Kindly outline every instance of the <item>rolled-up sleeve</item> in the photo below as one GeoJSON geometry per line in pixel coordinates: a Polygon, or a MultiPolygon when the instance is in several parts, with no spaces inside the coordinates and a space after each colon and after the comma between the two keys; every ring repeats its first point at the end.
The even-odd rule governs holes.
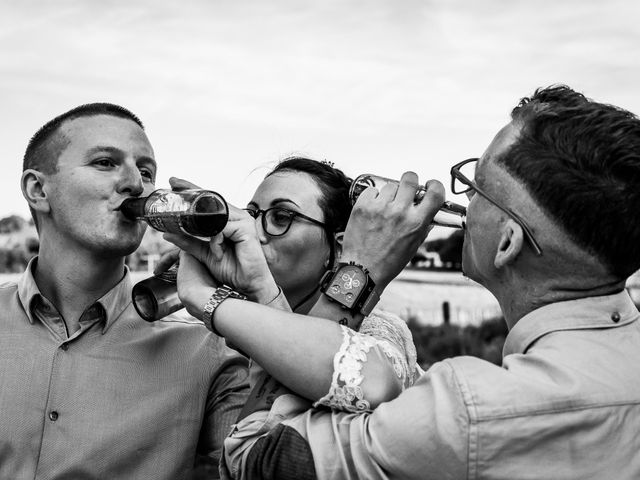
{"type": "Polygon", "coordinates": [[[467,472],[467,458],[469,431],[468,415],[452,369],[445,364],[438,364],[395,400],[381,404],[373,413],[349,413],[318,409],[312,409],[281,422],[281,425],[260,438],[253,446],[256,450],[253,455],[247,455],[242,470],[252,475],[241,478],[296,478],[292,473],[294,467],[306,473],[311,472],[319,479],[354,479],[358,478],[379,479],[395,478],[420,479],[466,478],[467,472]],[[276,460],[260,452],[278,453],[276,460]],[[309,458],[313,458],[313,465],[303,465],[309,458]]]}
{"type": "MultiPolygon", "coordinates": [[[[230,434],[224,442],[223,456],[220,468],[221,479],[241,479],[252,478],[248,473],[249,468],[261,470],[269,467],[257,465],[256,450],[252,458],[253,465],[247,466],[248,459],[256,442],[265,437],[288,418],[293,418],[308,410],[311,405],[307,400],[292,394],[285,394],[276,398],[272,407],[269,411],[261,410],[251,414],[234,425],[230,434]]],[[[283,444],[285,440],[281,438],[277,443],[283,444]]],[[[283,445],[285,451],[291,448],[283,445]]],[[[263,478],[259,476],[254,478],[263,478]]]]}

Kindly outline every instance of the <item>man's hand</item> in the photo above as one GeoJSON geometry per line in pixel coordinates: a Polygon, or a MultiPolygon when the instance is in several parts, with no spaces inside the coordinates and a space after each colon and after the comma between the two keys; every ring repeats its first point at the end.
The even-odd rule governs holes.
{"type": "Polygon", "coordinates": [[[433,180],[427,182],[425,196],[419,204],[414,205],[414,199],[418,186],[418,176],[412,172],[407,172],[402,175],[399,187],[389,183],[378,192],[375,188],[368,188],[359,197],[354,207],[344,234],[342,261],[353,261],[366,267],[378,287],[382,290],[407,265],[427,236],[432,219],[445,200],[444,188],[440,182],[433,180]]]}
{"type": "MultiPolygon", "coordinates": [[[[252,300],[261,303],[266,303],[276,297],[279,291],[270,271],[258,239],[254,219],[245,211],[229,205],[229,221],[221,233],[215,236],[208,242],[191,236],[165,233],[164,238],[190,254],[204,265],[217,282],[226,284],[246,295],[252,300]]],[[[199,188],[187,181],[172,178],[170,182],[173,188],[199,188]]]]}

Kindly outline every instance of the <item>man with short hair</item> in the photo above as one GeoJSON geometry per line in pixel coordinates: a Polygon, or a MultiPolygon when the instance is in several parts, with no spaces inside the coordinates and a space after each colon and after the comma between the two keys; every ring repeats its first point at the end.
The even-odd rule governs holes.
{"type": "Polygon", "coordinates": [[[0,478],[167,478],[190,478],[197,451],[217,461],[222,442],[245,400],[247,391],[245,358],[226,348],[224,342],[191,317],[173,315],[151,324],[141,320],[131,303],[131,281],[124,258],[139,246],[146,227],[140,222],[128,220],[118,209],[124,199],[152,193],[157,170],[153,151],[139,119],[128,110],[112,104],[99,103],[80,106],[50,121],[34,135],[25,153],[22,190],[36,222],[40,240],[39,255],[32,260],[18,283],[4,284],[0,289],[0,433],[0,478]]]}
{"type": "MultiPolygon", "coordinates": [[[[343,413],[314,408],[300,413],[300,405],[283,394],[268,412],[256,412],[239,422],[225,443],[227,474],[239,478],[298,478],[507,479],[530,478],[577,479],[640,479],[640,314],[625,290],[626,277],[640,268],[640,223],[634,220],[640,210],[640,120],[628,111],[592,101],[563,85],[538,90],[513,110],[511,122],[500,130],[480,159],[469,159],[452,167],[452,190],[470,196],[463,252],[463,272],[489,289],[499,301],[509,330],[500,367],[474,357],[454,357],[434,365],[410,388],[370,413],[343,413]]],[[[382,276],[389,249],[367,250],[368,237],[353,241],[354,227],[378,208],[358,202],[345,233],[345,248],[351,256],[360,249],[359,262],[382,276]]],[[[241,301],[225,301],[213,314],[213,327],[242,348],[241,323],[248,329],[252,318],[235,321],[243,309],[241,301]]],[[[285,340],[303,353],[323,325],[319,320],[310,331],[285,340]]],[[[368,380],[366,354],[352,363],[350,370],[368,380]]],[[[275,353],[286,341],[264,335],[275,353]]],[[[263,317],[262,331],[268,332],[273,312],[263,317]]],[[[393,232],[389,232],[388,244],[393,245],[393,232]]]]}

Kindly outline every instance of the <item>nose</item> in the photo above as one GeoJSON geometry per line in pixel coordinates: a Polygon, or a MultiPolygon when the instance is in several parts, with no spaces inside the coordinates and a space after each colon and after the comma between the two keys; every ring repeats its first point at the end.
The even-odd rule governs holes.
{"type": "Polygon", "coordinates": [[[261,244],[266,244],[269,238],[263,227],[263,221],[262,219],[264,214],[260,213],[255,219],[256,225],[256,230],[258,238],[261,244]]]}
{"type": "Polygon", "coordinates": [[[121,174],[119,179],[117,188],[119,193],[126,194],[133,196],[140,196],[144,191],[144,187],[142,177],[137,165],[133,164],[133,165],[128,162],[124,162],[122,166],[121,174]]]}

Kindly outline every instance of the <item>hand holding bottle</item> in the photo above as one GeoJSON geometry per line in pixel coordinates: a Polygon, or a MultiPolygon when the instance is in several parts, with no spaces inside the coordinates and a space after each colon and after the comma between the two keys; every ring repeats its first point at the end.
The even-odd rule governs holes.
{"type": "MultiPolygon", "coordinates": [[[[190,254],[198,260],[205,266],[217,282],[226,284],[245,295],[250,299],[258,302],[265,303],[273,299],[279,291],[269,269],[257,236],[255,220],[245,211],[229,205],[229,218],[227,224],[221,233],[211,238],[209,242],[185,235],[164,233],[164,238],[190,254]]],[[[180,179],[172,178],[169,182],[174,189],[195,188],[195,185],[180,179]]],[[[181,287],[178,292],[183,292],[181,287]]]]}
{"type": "Polygon", "coordinates": [[[359,196],[355,204],[344,233],[342,261],[353,261],[366,267],[375,283],[382,289],[406,266],[428,234],[432,220],[444,202],[445,194],[443,185],[434,179],[427,182],[424,197],[418,204],[414,202],[419,183],[417,175],[412,172],[407,172],[402,175],[399,185],[390,183],[381,188],[379,192],[374,189],[366,189],[359,196]]]}

